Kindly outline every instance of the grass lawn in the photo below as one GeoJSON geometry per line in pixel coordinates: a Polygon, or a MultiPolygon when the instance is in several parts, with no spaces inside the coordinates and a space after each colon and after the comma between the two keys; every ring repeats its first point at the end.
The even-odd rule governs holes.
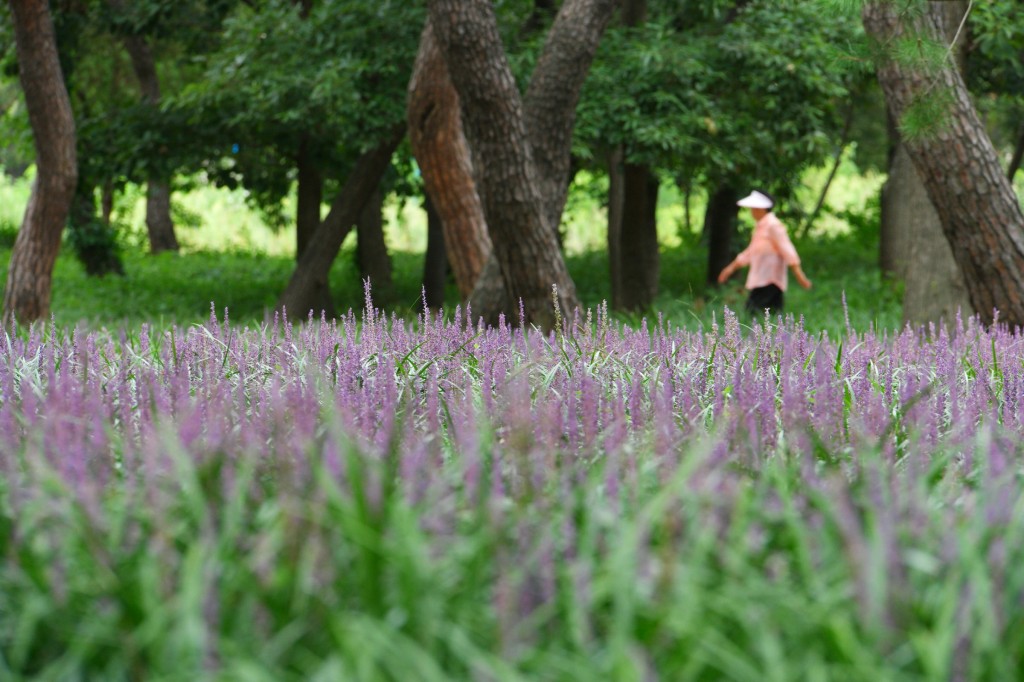
{"type": "MultiPolygon", "coordinates": [[[[88,278],[69,250],[64,248],[55,268],[52,314],[61,326],[83,322],[90,327],[139,326],[144,320],[156,324],[188,324],[208,319],[212,302],[220,313],[226,307],[235,322],[262,321],[290,277],[294,261],[288,257],[254,253],[203,251],[152,256],[133,248],[125,250],[125,277],[88,278]]],[[[804,317],[808,329],[828,329],[833,336],[845,327],[842,297],[845,292],[851,323],[860,330],[871,324],[888,329],[899,327],[901,313],[898,296],[877,275],[875,249],[848,236],[818,241],[808,240],[797,244],[814,287],[808,292],[793,285],[787,295],[787,312],[804,317]]],[[[691,328],[710,325],[713,316],[721,319],[723,305],[741,311],[745,297],[740,274],[722,289],[708,291],[704,286],[705,250],[680,246],[662,249],[661,290],[654,309],[675,324],[691,328]]],[[[585,307],[596,307],[609,297],[607,254],[601,250],[568,256],[568,264],[585,307]]],[[[396,250],[393,254],[396,296],[383,306],[405,318],[415,315],[420,298],[422,255],[396,250]]],[[[363,294],[350,241],[342,251],[331,273],[331,285],[339,311],[363,308],[363,294]]],[[[5,277],[11,245],[0,245],[0,277],[5,277]]],[[[448,307],[453,309],[459,301],[453,283],[448,286],[448,307]]],[[[625,316],[619,319],[638,325],[640,318],[625,316]]]]}

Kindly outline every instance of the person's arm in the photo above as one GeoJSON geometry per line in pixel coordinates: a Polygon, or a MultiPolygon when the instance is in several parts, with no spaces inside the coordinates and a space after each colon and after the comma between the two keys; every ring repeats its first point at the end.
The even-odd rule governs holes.
{"type": "Polygon", "coordinates": [[[740,262],[741,258],[738,255],[734,260],[729,263],[720,273],[718,277],[718,282],[721,284],[726,282],[735,272],[738,268],[746,264],[740,262]]]}
{"type": "Polygon", "coordinates": [[[785,229],[779,222],[771,233],[776,250],[790,269],[798,283],[805,289],[810,289],[812,284],[802,270],[800,258],[785,229]]]}
{"type": "Polygon", "coordinates": [[[805,275],[799,263],[797,263],[790,266],[791,271],[797,281],[803,288],[808,289],[812,288],[812,283],[805,275]]]}

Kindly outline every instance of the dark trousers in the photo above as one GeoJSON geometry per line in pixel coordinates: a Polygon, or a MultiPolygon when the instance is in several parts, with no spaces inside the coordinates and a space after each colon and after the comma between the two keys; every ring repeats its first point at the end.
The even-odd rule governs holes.
{"type": "Polygon", "coordinates": [[[781,314],[783,310],[784,298],[784,292],[777,286],[772,283],[763,287],[751,289],[745,306],[747,311],[752,315],[763,315],[765,309],[768,309],[771,315],[781,314]]]}

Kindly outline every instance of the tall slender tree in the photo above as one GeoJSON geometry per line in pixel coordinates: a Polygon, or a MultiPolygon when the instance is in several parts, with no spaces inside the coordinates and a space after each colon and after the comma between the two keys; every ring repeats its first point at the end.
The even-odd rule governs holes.
{"type": "MultiPolygon", "coordinates": [[[[657,294],[660,264],[660,256],[657,235],[656,213],[659,184],[657,176],[648,164],[627,160],[624,145],[618,145],[610,156],[609,175],[608,247],[613,307],[629,310],[642,310],[649,307],[657,294]]],[[[648,21],[648,0],[623,0],[621,20],[624,27],[635,28],[648,21]]]]}
{"type": "Polygon", "coordinates": [[[50,306],[53,268],[77,183],[77,167],[74,120],[59,61],[53,23],[46,0],[10,0],[14,26],[19,73],[34,138],[36,153],[37,175],[11,256],[3,302],[4,316],[30,321],[47,316],[50,306]]]}
{"type": "MultiPolygon", "coordinates": [[[[151,252],[177,251],[179,247],[171,214],[171,189],[169,180],[154,173],[147,180],[146,220],[151,252]]],[[[143,102],[152,107],[159,107],[161,99],[160,83],[156,67],[156,62],[150,42],[145,36],[136,34],[124,36],[124,44],[131,59],[132,67],[140,86],[143,102]]]]}

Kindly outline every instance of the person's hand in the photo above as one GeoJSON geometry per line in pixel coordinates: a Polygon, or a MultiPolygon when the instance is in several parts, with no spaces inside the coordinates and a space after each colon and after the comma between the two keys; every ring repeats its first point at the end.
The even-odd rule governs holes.
{"type": "Polygon", "coordinates": [[[798,278],[798,282],[803,288],[808,289],[812,289],[812,282],[805,276],[801,274],[798,278]]]}
{"type": "Polygon", "coordinates": [[[720,273],[717,279],[719,284],[724,284],[729,278],[733,273],[735,269],[731,263],[730,265],[725,267],[720,273]]]}

